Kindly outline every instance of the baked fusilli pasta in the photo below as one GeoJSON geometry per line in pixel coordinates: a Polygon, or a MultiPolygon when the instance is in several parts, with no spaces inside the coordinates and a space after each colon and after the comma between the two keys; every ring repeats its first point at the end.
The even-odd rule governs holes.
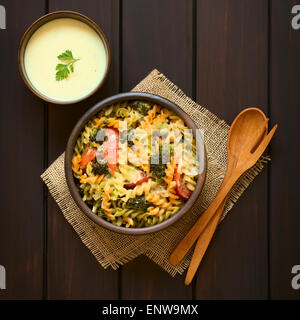
{"type": "Polygon", "coordinates": [[[83,129],[75,144],[72,162],[73,173],[81,196],[95,214],[120,227],[135,228],[148,227],[163,222],[178,212],[195,188],[197,182],[196,157],[195,141],[189,132],[185,133],[188,128],[180,117],[171,111],[158,105],[140,101],[127,101],[113,105],[102,110],[87,123],[83,129]]]}

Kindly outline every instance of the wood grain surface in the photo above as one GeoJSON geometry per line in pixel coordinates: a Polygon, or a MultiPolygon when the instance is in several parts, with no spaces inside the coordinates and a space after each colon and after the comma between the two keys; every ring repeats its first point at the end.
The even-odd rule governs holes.
{"type": "Polygon", "coordinates": [[[270,47],[270,100],[272,123],[279,121],[280,125],[278,135],[271,145],[271,149],[273,157],[272,166],[270,166],[270,218],[270,298],[275,299],[300,299],[300,290],[294,290],[291,285],[291,270],[294,265],[300,265],[300,242],[299,235],[300,227],[299,192],[300,188],[299,169],[299,143],[300,139],[299,122],[300,92],[299,82],[300,70],[300,30],[293,30],[291,26],[291,8],[300,1],[284,1],[277,0],[272,1],[270,26],[271,30],[270,47]]]}
{"type": "Polygon", "coordinates": [[[0,1],[6,10],[7,30],[0,30],[0,40],[1,44],[0,55],[0,86],[1,90],[0,99],[0,131],[1,155],[0,160],[2,181],[1,186],[0,245],[0,264],[6,268],[6,290],[0,290],[0,299],[41,299],[43,291],[43,275],[44,217],[44,202],[43,185],[39,177],[44,167],[44,103],[32,94],[25,85],[19,75],[17,63],[17,52],[20,40],[27,27],[35,20],[45,12],[45,3],[31,0],[26,3],[33,8],[24,15],[24,9],[15,1],[6,1],[0,1]]]}
{"type": "MultiPolygon", "coordinates": [[[[197,101],[230,123],[243,108],[251,106],[260,108],[268,115],[268,2],[260,0],[247,1],[221,0],[210,2],[204,0],[197,2],[197,101]]],[[[268,235],[267,231],[268,221],[268,196],[267,171],[265,170],[245,192],[218,230],[198,270],[198,275],[196,285],[196,297],[200,299],[251,298],[265,299],[268,295],[268,235]]]]}
{"type": "Polygon", "coordinates": [[[298,128],[299,111],[300,31],[291,28],[291,9],[297,0],[94,0],[53,0],[33,1],[1,0],[7,11],[7,30],[0,30],[0,139],[2,150],[0,164],[2,169],[0,227],[0,262],[7,270],[7,290],[0,290],[0,299],[268,299],[300,299],[300,290],[291,289],[292,266],[300,264],[299,205],[296,200],[299,192],[298,147],[300,138],[298,128]],[[270,117],[272,126],[277,122],[279,126],[269,150],[273,160],[246,191],[218,229],[191,286],[184,286],[184,277],[173,278],[143,255],[116,271],[102,268],[66,221],[55,202],[48,194],[39,176],[64,150],[69,134],[80,116],[96,102],[115,93],[129,91],[155,67],[196,101],[230,123],[241,109],[247,106],[258,106],[270,117]],[[103,29],[111,45],[112,62],[109,78],[101,89],[86,101],[74,105],[64,106],[45,103],[33,95],[22,81],[17,68],[17,49],[22,35],[28,26],[41,15],[58,10],[74,10],[89,16],[103,29]]]}

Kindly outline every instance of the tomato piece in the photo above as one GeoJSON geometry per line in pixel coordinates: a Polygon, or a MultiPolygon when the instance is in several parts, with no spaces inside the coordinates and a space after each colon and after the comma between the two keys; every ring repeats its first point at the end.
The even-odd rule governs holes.
{"type": "Polygon", "coordinates": [[[83,169],[85,169],[88,163],[96,158],[96,153],[97,149],[95,148],[86,148],[86,149],[83,154],[81,158],[80,164],[80,168],[83,169]]]}
{"type": "Polygon", "coordinates": [[[110,173],[113,175],[117,167],[118,154],[119,146],[119,134],[118,130],[111,128],[106,128],[105,130],[106,138],[102,145],[103,147],[103,151],[108,167],[110,173]]]}
{"type": "Polygon", "coordinates": [[[139,185],[143,183],[148,181],[150,178],[149,176],[146,176],[140,179],[136,182],[136,185],[139,185]]]}
{"type": "Polygon", "coordinates": [[[141,173],[142,176],[143,177],[135,182],[129,183],[125,183],[124,186],[126,189],[132,189],[136,186],[142,184],[143,182],[147,182],[150,178],[149,176],[145,176],[145,174],[143,173],[141,173]]]}
{"type": "Polygon", "coordinates": [[[174,174],[174,179],[176,182],[176,192],[179,197],[184,199],[188,199],[190,196],[192,192],[193,191],[189,190],[184,182],[184,174],[178,172],[177,168],[176,167],[174,174]]]}

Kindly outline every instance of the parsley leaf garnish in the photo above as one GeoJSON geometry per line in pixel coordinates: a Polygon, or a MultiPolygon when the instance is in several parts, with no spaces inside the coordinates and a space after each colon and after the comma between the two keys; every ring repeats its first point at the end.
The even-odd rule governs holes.
{"type": "Polygon", "coordinates": [[[57,58],[63,62],[66,62],[63,64],[61,63],[57,64],[56,69],[56,81],[60,81],[65,79],[69,76],[70,72],[74,72],[74,66],[73,66],[76,61],[81,60],[79,59],[74,59],[72,52],[70,50],[66,50],[66,51],[59,55],[57,58]]]}
{"type": "Polygon", "coordinates": [[[74,60],[74,58],[71,51],[70,50],[66,50],[66,51],[58,56],[58,59],[62,61],[67,60],[74,60]]]}

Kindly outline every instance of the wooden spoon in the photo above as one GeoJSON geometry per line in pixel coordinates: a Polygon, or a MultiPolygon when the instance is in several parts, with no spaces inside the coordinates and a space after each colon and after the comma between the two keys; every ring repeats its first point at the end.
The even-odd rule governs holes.
{"type": "Polygon", "coordinates": [[[220,188],[216,197],[206,211],[206,218],[203,225],[201,227],[200,233],[203,232],[198,240],[185,280],[186,285],[190,284],[195,274],[215,231],[223,210],[219,210],[222,201],[226,198],[232,187],[237,180],[242,174],[256,163],[268,145],[277,128],[276,124],[268,135],[261,140],[261,134],[265,131],[265,126],[261,127],[261,125],[255,126],[260,116],[260,110],[255,108],[250,108],[242,111],[234,121],[229,132],[227,147],[228,153],[228,162],[227,171],[230,176],[222,188],[220,188]],[[260,139],[261,143],[257,143],[260,139]]]}
{"type": "MultiPolygon", "coordinates": [[[[204,229],[211,217],[208,211],[205,211],[198,220],[188,233],[178,245],[170,257],[169,260],[171,264],[176,265],[179,263],[190,249],[201,233],[204,229]]],[[[251,121],[251,125],[249,124],[248,130],[251,130],[251,135],[246,134],[246,139],[241,136],[240,138],[244,140],[245,144],[248,140],[250,136],[252,137],[253,141],[257,141],[255,147],[255,148],[265,135],[267,128],[267,119],[262,111],[258,109],[254,108],[250,108],[245,110],[237,117],[232,126],[232,128],[237,118],[243,115],[243,122],[249,118],[249,112],[252,114],[250,115],[251,121]],[[263,134],[260,132],[259,128],[262,128],[263,134]],[[247,111],[246,116],[244,113],[247,111]]],[[[220,190],[221,190],[231,177],[231,170],[235,166],[233,162],[228,161],[227,170],[222,184],[220,190]]],[[[218,210],[222,213],[225,202],[225,197],[218,210]]]]}
{"type": "MultiPolygon", "coordinates": [[[[211,240],[214,233],[214,231],[217,227],[221,218],[225,205],[229,196],[230,195],[227,195],[210,221],[206,228],[199,228],[203,230],[198,230],[201,232],[199,237],[198,238],[197,243],[195,249],[198,253],[198,259],[200,259],[198,265],[200,264],[202,259],[211,240]]],[[[220,189],[227,183],[229,178],[230,178],[231,174],[230,170],[226,170],[226,173],[221,184],[219,189],[220,189]]],[[[254,149],[256,149],[259,144],[261,143],[263,138],[267,135],[268,129],[268,124],[266,123],[264,132],[257,143],[257,144],[254,149]]],[[[264,113],[261,111],[262,120],[265,122],[267,119],[264,113]]],[[[187,285],[189,284],[188,282],[187,285]]]]}
{"type": "MultiPolygon", "coordinates": [[[[189,285],[193,278],[196,271],[199,266],[206,251],[210,243],[215,231],[218,226],[220,220],[226,203],[229,195],[227,195],[224,200],[221,204],[218,209],[205,228],[199,228],[202,230],[199,230],[201,233],[197,240],[196,246],[194,252],[198,253],[193,255],[191,263],[194,267],[189,268],[186,276],[185,285],[189,285]]],[[[268,131],[268,126],[266,122],[265,131],[261,137],[254,148],[254,151],[262,141],[262,139],[266,136],[268,131]]],[[[220,190],[223,185],[227,183],[227,182],[230,177],[230,172],[228,169],[220,187],[220,190]]],[[[267,119],[265,116],[262,111],[262,116],[267,119]]]]}
{"type": "MultiPolygon", "coordinates": [[[[204,229],[202,226],[205,225],[205,220],[206,222],[208,212],[205,211],[183,239],[181,241],[171,255],[169,261],[171,264],[176,265],[181,261],[191,248],[194,243],[198,237],[204,229]]],[[[256,147],[260,143],[262,139],[266,134],[268,126],[267,123],[268,120],[265,115],[261,110],[254,108],[250,108],[257,110],[257,116],[261,115],[260,118],[257,118],[257,127],[265,127],[264,133],[260,136],[257,142],[256,147]]],[[[231,175],[231,169],[228,164],[223,181],[220,187],[220,190],[227,182],[231,175]]],[[[220,206],[219,210],[223,211],[223,206],[224,208],[226,201],[226,197],[220,206]]]]}

